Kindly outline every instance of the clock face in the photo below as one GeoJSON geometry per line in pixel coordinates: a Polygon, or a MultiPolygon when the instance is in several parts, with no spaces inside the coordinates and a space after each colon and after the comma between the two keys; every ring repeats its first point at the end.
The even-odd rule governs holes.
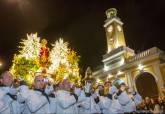
{"type": "Polygon", "coordinates": [[[114,26],[110,25],[107,30],[108,32],[112,32],[113,28],[113,27],[114,26]]]}
{"type": "Polygon", "coordinates": [[[118,25],[117,26],[118,31],[121,31],[121,27],[122,26],[118,25]]]}

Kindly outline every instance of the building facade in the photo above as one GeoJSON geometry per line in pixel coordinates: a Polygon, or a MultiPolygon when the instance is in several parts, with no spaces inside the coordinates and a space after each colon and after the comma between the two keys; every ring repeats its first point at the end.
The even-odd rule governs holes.
{"type": "Polygon", "coordinates": [[[123,22],[117,16],[117,11],[115,8],[111,8],[106,11],[107,18],[105,21],[104,28],[105,28],[107,43],[107,52],[104,56],[103,54],[103,59],[102,61],[104,65],[104,67],[97,71],[93,72],[93,76],[97,79],[106,80],[107,78],[112,81],[118,78],[122,81],[123,81],[131,88],[137,91],[144,97],[148,96],[151,97],[156,97],[163,94],[161,90],[165,83],[165,55],[163,51],[156,47],[153,47],[137,54],[136,54],[134,50],[128,47],[127,47],[124,35],[123,28],[123,22]]]}

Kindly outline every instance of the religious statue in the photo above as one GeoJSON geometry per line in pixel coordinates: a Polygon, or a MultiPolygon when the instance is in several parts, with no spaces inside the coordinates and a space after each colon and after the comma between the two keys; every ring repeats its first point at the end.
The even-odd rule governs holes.
{"type": "Polygon", "coordinates": [[[48,62],[49,52],[49,48],[47,46],[47,40],[46,39],[42,39],[41,43],[41,47],[39,55],[39,58],[41,67],[45,68],[46,67],[47,67],[49,60],[48,62]]]}
{"type": "Polygon", "coordinates": [[[90,67],[87,67],[87,70],[86,70],[84,79],[85,83],[87,82],[91,83],[95,81],[93,77],[92,76],[92,71],[90,67]]]}

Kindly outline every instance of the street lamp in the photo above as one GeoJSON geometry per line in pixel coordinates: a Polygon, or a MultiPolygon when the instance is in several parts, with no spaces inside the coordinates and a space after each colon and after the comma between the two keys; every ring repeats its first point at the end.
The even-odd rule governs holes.
{"type": "Polygon", "coordinates": [[[142,64],[139,64],[138,67],[139,70],[142,71],[144,67],[142,64]]]}

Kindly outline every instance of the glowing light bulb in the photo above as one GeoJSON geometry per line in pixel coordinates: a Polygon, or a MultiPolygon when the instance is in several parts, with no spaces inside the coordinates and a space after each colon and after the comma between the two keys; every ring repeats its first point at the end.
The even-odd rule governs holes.
{"type": "Polygon", "coordinates": [[[139,70],[143,70],[144,66],[141,64],[139,64],[138,67],[139,70]]]}

